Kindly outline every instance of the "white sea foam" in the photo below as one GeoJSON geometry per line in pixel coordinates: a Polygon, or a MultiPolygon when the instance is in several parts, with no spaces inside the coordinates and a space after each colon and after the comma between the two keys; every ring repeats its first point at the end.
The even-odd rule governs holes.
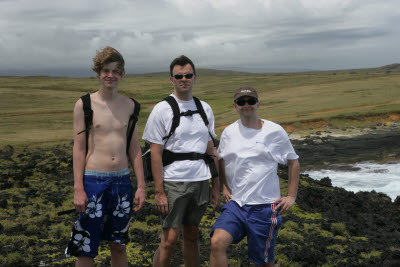
{"type": "Polygon", "coordinates": [[[362,191],[370,191],[374,190],[377,192],[381,192],[386,194],[393,200],[398,196],[400,196],[400,162],[395,164],[379,164],[366,162],[355,164],[350,166],[355,168],[359,168],[359,170],[353,171],[326,170],[310,171],[305,172],[312,178],[319,180],[325,177],[330,177],[333,186],[341,187],[349,191],[357,192],[362,191]]]}

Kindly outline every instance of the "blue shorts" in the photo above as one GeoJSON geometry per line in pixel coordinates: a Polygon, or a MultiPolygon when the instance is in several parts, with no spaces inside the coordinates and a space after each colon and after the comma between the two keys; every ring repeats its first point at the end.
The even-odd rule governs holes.
{"type": "Polygon", "coordinates": [[[129,223],[133,210],[133,190],[130,179],[129,168],[119,171],[108,172],[85,170],[83,180],[84,188],[88,198],[88,205],[85,213],[82,213],[72,228],[71,238],[65,253],[67,257],[74,256],[87,256],[93,258],[97,256],[99,244],[101,240],[108,240],[125,246],[129,239],[128,234],[129,223]]]}
{"type": "Polygon", "coordinates": [[[248,257],[250,261],[256,264],[262,264],[272,262],[274,261],[274,250],[279,228],[283,220],[276,209],[277,204],[245,205],[241,207],[234,201],[230,201],[221,207],[222,214],[218,217],[211,230],[211,236],[216,229],[222,229],[228,232],[233,238],[233,243],[235,244],[241,241],[247,235],[248,249],[248,257]]]}

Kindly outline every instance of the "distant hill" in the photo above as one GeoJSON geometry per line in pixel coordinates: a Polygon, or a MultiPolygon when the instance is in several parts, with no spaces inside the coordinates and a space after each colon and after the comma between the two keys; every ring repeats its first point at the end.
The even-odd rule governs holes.
{"type": "MultiPolygon", "coordinates": [[[[339,71],[348,72],[346,71],[367,72],[375,71],[382,72],[400,72],[400,63],[394,63],[392,64],[386,65],[379,67],[351,69],[314,70],[296,69],[294,68],[284,69],[282,68],[266,69],[262,71],[258,69],[253,71],[242,70],[238,70],[234,67],[230,70],[222,70],[207,68],[197,68],[197,72],[199,76],[226,77],[247,77],[258,76],[263,74],[268,75],[275,75],[301,73],[332,72],[330,71],[341,72],[339,71]]],[[[60,77],[81,78],[94,77],[97,75],[89,68],[71,68],[61,69],[54,68],[50,69],[33,69],[26,70],[4,69],[0,69],[0,77],[9,76],[20,76],[24,77],[31,76],[54,77],[60,77]]],[[[160,77],[169,77],[169,71],[140,73],[131,74],[130,72],[138,72],[137,68],[130,71],[128,69],[126,77],[151,77],[155,78],[160,77]]]]}
{"type": "MultiPolygon", "coordinates": [[[[200,68],[196,69],[197,74],[201,77],[207,76],[218,77],[248,77],[264,75],[271,75],[294,74],[292,73],[300,74],[304,74],[330,72],[334,71],[336,73],[344,72],[343,73],[351,71],[355,73],[359,73],[378,72],[400,72],[400,63],[394,63],[388,65],[372,68],[347,69],[337,70],[322,70],[307,71],[289,72],[269,72],[259,73],[238,71],[228,70],[221,70],[205,68],[200,68]]],[[[160,78],[162,77],[169,78],[169,72],[167,71],[165,72],[160,72],[137,74],[127,74],[126,77],[130,77],[134,78],[141,77],[147,78],[146,77],[160,78]]]]}
{"type": "Polygon", "coordinates": [[[378,68],[378,69],[385,70],[395,70],[399,71],[400,69],[400,64],[398,63],[394,63],[392,64],[383,66],[378,68]]]}
{"type": "MultiPolygon", "coordinates": [[[[215,70],[217,69],[196,68],[196,71],[197,75],[202,76],[224,77],[241,76],[251,76],[260,75],[256,73],[244,72],[243,72],[228,70],[215,70]]],[[[153,72],[155,73],[134,74],[129,74],[125,76],[127,77],[167,77],[169,76],[169,72],[153,72]]]]}

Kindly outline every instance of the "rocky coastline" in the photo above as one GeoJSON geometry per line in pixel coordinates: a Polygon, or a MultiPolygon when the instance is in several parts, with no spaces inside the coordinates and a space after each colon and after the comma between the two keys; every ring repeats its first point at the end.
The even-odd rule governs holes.
{"type": "Polygon", "coordinates": [[[299,155],[301,162],[302,170],[326,168],[333,169],[340,169],[344,168],[349,164],[366,161],[370,161],[380,163],[400,162],[400,123],[387,124],[389,125],[378,124],[365,129],[350,127],[339,129],[329,129],[313,132],[315,133],[300,136],[300,135],[291,136],[293,146],[299,155]]]}

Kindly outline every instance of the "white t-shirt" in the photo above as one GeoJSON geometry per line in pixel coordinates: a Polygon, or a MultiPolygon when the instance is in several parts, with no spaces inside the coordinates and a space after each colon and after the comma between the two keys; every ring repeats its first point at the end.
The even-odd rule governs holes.
{"type": "MultiPolygon", "coordinates": [[[[171,127],[173,116],[173,112],[171,107],[166,101],[162,101],[155,106],[150,115],[146,124],[142,138],[148,142],[163,145],[165,149],[173,152],[180,153],[193,152],[202,153],[206,152],[208,142],[211,138],[209,132],[215,137],[214,128],[214,116],[211,107],[206,103],[201,101],[204,110],[207,116],[209,123],[208,129],[205,125],[199,113],[196,113],[191,116],[181,116],[179,125],[176,129],[174,134],[170,137],[166,144],[163,138],[169,134],[171,127]]],[[[183,161],[176,161],[168,165],[163,168],[163,177],[164,181],[202,181],[211,178],[209,167],[205,164],[204,160],[185,160],[183,161]]],[[[197,108],[193,99],[189,101],[180,100],[172,94],[171,95],[176,99],[181,113],[190,110],[195,111],[197,108]]]]}
{"type": "Polygon", "coordinates": [[[244,127],[240,119],[227,127],[222,133],[218,151],[219,160],[224,158],[227,183],[232,192],[232,200],[236,201],[240,206],[246,205],[267,204],[273,203],[277,199],[281,197],[279,183],[279,178],[277,174],[278,164],[287,164],[287,160],[293,160],[298,158],[284,129],[280,125],[264,119],[262,129],[253,129],[244,127]]]}

